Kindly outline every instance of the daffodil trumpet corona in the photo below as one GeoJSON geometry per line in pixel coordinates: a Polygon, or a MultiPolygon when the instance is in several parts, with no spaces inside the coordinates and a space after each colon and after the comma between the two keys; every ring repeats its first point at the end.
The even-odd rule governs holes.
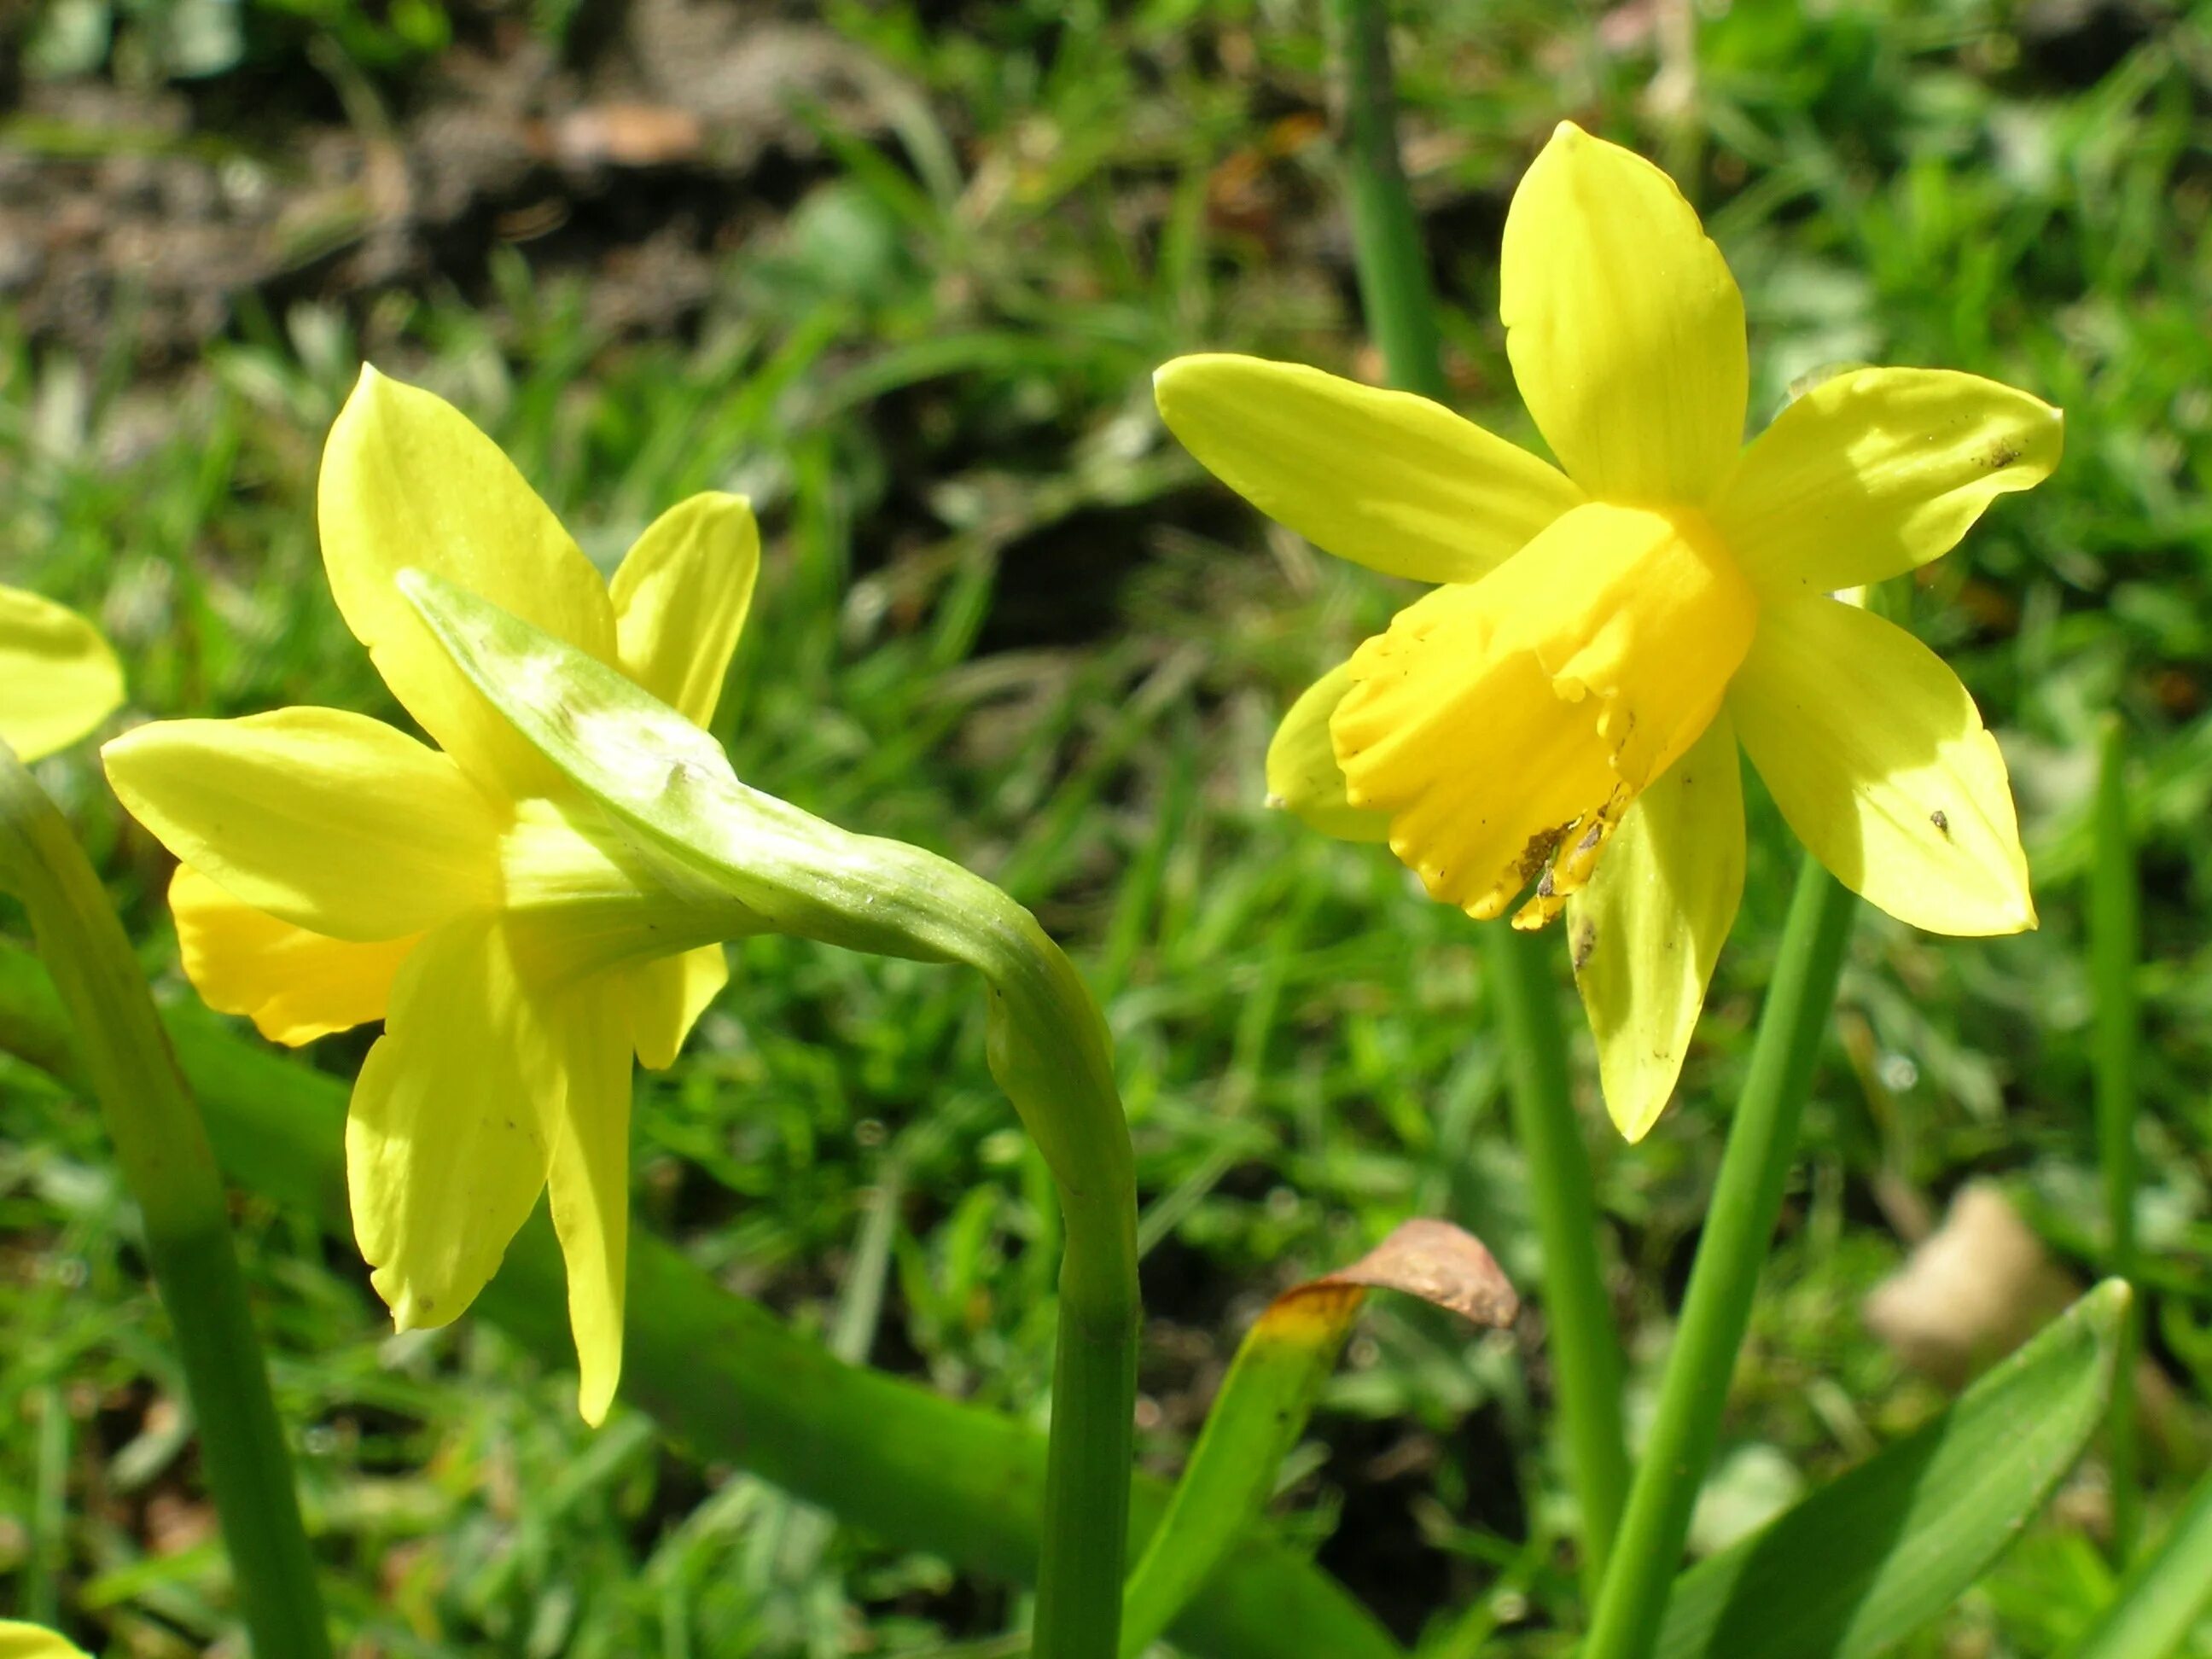
{"type": "Polygon", "coordinates": [[[665,1067],[726,975],[720,942],[763,925],[740,904],[665,886],[629,848],[605,813],[531,748],[453,666],[395,583],[403,566],[439,572],[531,619],[701,724],[711,716],[754,589],[758,537],[746,501],[724,494],[693,496],[646,528],[608,580],[494,445],[455,409],[368,369],[331,429],[319,480],[319,520],[325,569],[340,613],[428,743],[374,718],[332,708],[291,708],[238,720],[168,721],[137,727],[101,751],[122,803],[180,860],[169,893],[185,971],[206,1001],[290,1045],[374,1020],[384,1024],[355,1085],[345,1145],[356,1237],[400,1329],[446,1324],[467,1308],[547,1188],[568,1270],[582,1415],[600,1421],[615,1392],[621,1365],[632,1062],[665,1067]]]}
{"type": "Polygon", "coordinates": [[[1672,180],[1646,160],[1563,123],[1519,184],[1504,229],[1500,307],[1514,377],[1556,465],[1418,396],[1373,388],[1302,366],[1217,354],[1175,359],[1155,376],[1166,425],[1210,471],[1269,515],[1337,556],[1435,586],[1293,703],[1267,759],[1271,800],[1336,837],[1386,842],[1431,894],[1479,919],[1540,929],[1562,915],[1611,1116],[1630,1139],[1646,1133],[1671,1095],[1743,881],[1741,745],[1799,839],[1851,890],[1904,921],[1950,935],[2005,934],[2035,924],[2005,763],[1956,674],[1905,631],[1835,595],[1920,567],[1951,549],[1996,495],[2035,485],[2057,465],[2061,414],[2027,393],[1962,372],[1889,367],[1844,371],[1812,386],[1746,444],[1748,359],[1742,301],[1723,257],[1672,180]]]}

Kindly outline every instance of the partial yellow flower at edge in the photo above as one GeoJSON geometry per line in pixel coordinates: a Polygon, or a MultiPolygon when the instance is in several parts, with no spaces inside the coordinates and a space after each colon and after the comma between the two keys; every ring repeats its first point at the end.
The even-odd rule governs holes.
{"type": "Polygon", "coordinates": [[[88,1659],[82,1650],[60,1635],[45,1627],[12,1620],[0,1620],[0,1659],[88,1659]]]}
{"type": "Polygon", "coordinates": [[[1973,375],[1918,368],[1860,368],[1814,386],[1747,447],[1742,438],[1748,368],[1741,301],[1723,258],[1672,181],[1650,162],[1563,123],[1516,191],[1504,239],[1500,307],[1516,381],[1562,471],[1425,399],[1356,385],[1304,367],[1214,354],[1175,360],[1155,376],[1162,417],[1206,466],[1269,514],[1346,558],[1441,584],[1297,701],[1268,753],[1269,799],[1333,836],[1388,842],[1433,894],[1484,918],[1540,927],[1563,912],[1611,1115],[1630,1139],[1644,1133],[1670,1097],[1741,887],[1742,839],[1737,733],[1802,840],[1850,889],[1908,922],[1949,933],[1997,933],[2033,926],[2033,909],[2003,762],[1955,675],[1901,630],[1826,597],[1940,557],[1998,495],[2033,487],[2057,464],[2062,416],[2031,395],[1973,375]]]}
{"type": "Polygon", "coordinates": [[[26,763],[46,757],[86,735],[119,705],[125,694],[122,672],[111,649],[90,623],[70,610],[23,590],[0,586],[0,738],[26,763]]]}
{"type": "Polygon", "coordinates": [[[662,890],[592,805],[562,781],[459,674],[397,590],[398,572],[410,566],[442,574],[618,667],[696,722],[709,719],[749,606],[758,562],[757,533],[746,502],[712,494],[679,503],[646,530],[608,585],[493,443],[442,400],[367,370],[331,434],[319,489],[325,564],[343,615],[435,747],[345,711],[295,708],[230,721],[174,721],[139,727],[102,751],[118,796],[182,860],[171,894],[186,972],[214,1007],[251,1016],[272,1039],[296,1043],[373,1018],[386,1022],[356,1084],[347,1127],[349,1187],[357,1239],[400,1328],[447,1323],[467,1308],[546,1187],[568,1269],[584,1417],[601,1421],[619,1382],[628,1218],[628,1138],[632,1057],[665,1066],[727,974],[720,941],[755,926],[748,914],[708,910],[662,890]]]}

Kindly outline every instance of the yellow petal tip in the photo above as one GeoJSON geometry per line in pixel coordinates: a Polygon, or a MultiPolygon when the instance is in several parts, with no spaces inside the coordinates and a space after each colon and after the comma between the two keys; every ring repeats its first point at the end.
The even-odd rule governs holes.
{"type": "Polygon", "coordinates": [[[455,1310],[442,1310],[434,1298],[422,1296],[411,1285],[399,1282],[389,1268],[378,1268],[371,1273],[372,1286],[390,1309],[396,1334],[449,1324],[455,1310]]]}
{"type": "Polygon", "coordinates": [[[1613,1116],[1615,1126],[1625,1144],[1633,1146],[1641,1142],[1648,1134],[1663,1111],[1667,1097],[1662,1097],[1656,1105],[1641,1104],[1635,1112],[1613,1116]]]}
{"type": "Polygon", "coordinates": [[[1167,401],[1175,391],[1178,382],[1187,380],[1193,370],[1206,361],[1207,354],[1187,354],[1172,358],[1158,367],[1152,373],[1152,382],[1156,406],[1164,416],[1168,414],[1167,401]]]}
{"type": "Polygon", "coordinates": [[[349,405],[356,401],[382,395],[393,383],[372,363],[364,362],[361,366],[355,386],[346,400],[349,405]]]}

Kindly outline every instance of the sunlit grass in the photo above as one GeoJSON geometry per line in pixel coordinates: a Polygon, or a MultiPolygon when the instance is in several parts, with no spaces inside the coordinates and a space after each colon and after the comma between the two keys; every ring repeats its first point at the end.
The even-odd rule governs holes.
{"type": "MultiPolygon", "coordinates": [[[[594,334],[580,292],[500,258],[492,284],[380,303],[248,315],[201,371],[149,383],[0,345],[0,572],[100,617],[131,665],[133,718],[322,702],[390,714],[313,560],[312,483],[319,443],[362,354],[436,387],[478,419],[611,561],[663,506],[704,487],[754,496],[769,538],[757,615],[716,733],[744,777],[852,827],[951,853],[1006,886],[1069,944],[1109,1009],[1135,1124],[1149,1293],[1140,1449],[1171,1465],[1239,1328],[1270,1289],[1353,1255],[1413,1213],[1447,1213],[1482,1234],[1511,1273],[1531,1268],[1498,1057],[1485,1040],[1466,924],[1421,900],[1380,854],[1339,847],[1260,807],[1260,757],[1275,717],[1318,671],[1389,614],[1382,580],[1326,568],[1200,481],[1151,415],[1146,376],[1198,345],[1348,366],[1351,295],[1324,145],[1278,123],[1321,105],[1321,47],[1302,9],[1157,6],[934,34],[873,7],[835,15],[933,96],[902,140],[847,149],[679,342],[594,334]]],[[[2146,882],[2143,1248],[2154,1260],[2153,1348],[2212,1386],[2205,973],[2212,270],[2191,53],[2202,27],[2149,35],[2088,85],[1990,7],[1741,5],[1704,23],[1689,113],[1639,116],[1650,43],[1529,3],[1433,7],[1407,55],[1418,185],[1469,411],[1528,436],[1510,397],[1488,273],[1507,186],[1565,112],[1645,143],[1703,191],[1700,203],[1744,283],[1766,378],[1754,419],[1824,362],[1860,358],[1973,368],[2066,407],[2069,453],[2046,486],[2000,508],[1912,599],[1913,626],[1960,666],[2008,748],[2045,922],[2039,934],[1941,945],[1869,919],[1845,974],[1841,1030],[1865,1034],[1860,1065],[1832,1049],[1808,1116],[1802,1179],[1738,1376],[1730,1450],[1767,1448],[1809,1481],[1925,1413],[1936,1399],[1864,1333],[1859,1297],[1900,1249],[1874,1201],[1879,1171],[1939,1200],[1971,1172],[2012,1181],[2063,1253],[2097,1249],[2081,883],[2098,710],[2117,702],[2134,727],[2146,882]]],[[[245,1243],[341,1620],[393,1653],[840,1653],[863,1618],[890,1651],[989,1633],[1006,1595],[827,1535],[767,1488],[688,1462],[623,1416],[597,1438],[544,1375],[483,1322],[392,1340],[351,1257],[247,1197],[245,1243]]],[[[734,981],[677,1072],[639,1091],[641,1224],[681,1242],[732,1286],[947,1390],[1035,1416],[1049,1373],[1049,1188],[981,1064],[980,1020],[945,975],[758,939],[733,951],[734,981]],[[896,1179],[898,1225],[869,1235],[871,1196],[896,1179]]],[[[0,1603],[50,1566],[78,1605],[208,1632],[228,1597],[191,1502],[176,1382],[94,1119],[14,1075],[0,1100],[0,1603]]],[[[1409,1314],[1374,1315],[1318,1418],[1291,1526],[1395,1616],[1488,1585],[1529,1531],[1562,1531],[1531,1403],[1547,1397],[1540,1354],[1409,1314]]],[[[1648,1358],[1678,1295],[1718,1148],[1712,1102],[1734,1097],[1791,860],[1758,799],[1739,942],[1724,957],[1681,1104],[1635,1150],[1594,1134],[1632,1358],[1648,1358]]],[[[2034,1652],[2075,1628],[2099,1567],[2061,1517],[1955,1615],[2034,1652]]],[[[151,963],[176,986],[152,848],[117,817],[83,757],[48,763],[151,963]]],[[[1542,1560],[1516,1580],[1528,1618],[1571,1605],[1571,1571],[1542,1560]]],[[[2185,1485],[2147,1448],[2155,1520],[2185,1485]]],[[[349,1073],[360,1045],[323,1044],[317,1062],[349,1073]]]]}

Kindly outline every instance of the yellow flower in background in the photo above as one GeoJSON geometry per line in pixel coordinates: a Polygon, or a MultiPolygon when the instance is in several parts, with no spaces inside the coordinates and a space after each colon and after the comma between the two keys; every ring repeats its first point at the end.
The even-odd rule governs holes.
{"type": "Polygon", "coordinates": [[[356,1237],[400,1329],[444,1324],[467,1308],[545,1188],[567,1266],[584,1417],[601,1421],[619,1380],[628,1212],[628,1140],[632,1058],[664,1068],[726,975],[720,940],[751,929],[748,914],[662,888],[601,817],[466,681],[402,596],[394,578],[406,566],[439,574],[612,665],[697,723],[709,720],[749,605],[758,562],[757,529],[741,498],[703,494],[674,507],[645,531],[608,584],[493,442],[436,397],[366,370],[331,431],[319,482],[319,518],[326,573],[343,617],[436,749],[380,720],[333,708],[294,708],[240,720],[170,721],[137,728],[102,750],[121,800],[181,861],[170,891],[185,969],[205,1000],[291,1045],[371,1020],[386,1022],[354,1087],[347,1132],[348,1179],[356,1237]]]}
{"type": "Polygon", "coordinates": [[[1838,374],[1796,400],[1747,447],[1747,359],[1742,300],[1721,255],[1670,179],[1642,158],[1563,123],[1517,188],[1503,237],[1501,309],[1516,381],[1558,467],[1421,398],[1370,388],[1303,367],[1223,355],[1178,358],[1156,376],[1164,421],[1206,466],[1265,512],[1330,552],[1379,570],[1439,584],[1297,701],[1269,750],[1268,784],[1276,800],[1336,836],[1387,842],[1437,899],[1539,927],[1563,911],[1611,1115],[1630,1139],[1644,1134],[1669,1097],[1741,889],[1744,849],[1739,741],[1802,842],[1850,889],[1900,919],[1940,933],[1994,935],[2033,927],[2034,915],[2005,764],[1957,676],[1907,632],[1830,595],[1908,571],[1947,552],[1996,495],[2040,482],[2059,459],[2062,416],[2030,395],[1964,373],[1877,368],[1838,374]]]}
{"type": "Polygon", "coordinates": [[[93,626],[74,612],[26,591],[0,586],[0,738],[25,763],[43,757],[88,734],[121,702],[124,693],[122,672],[112,652],[93,626]]]}
{"type": "Polygon", "coordinates": [[[42,1626],[11,1620],[0,1620],[0,1659],[87,1659],[82,1650],[59,1635],[42,1626]]]}

